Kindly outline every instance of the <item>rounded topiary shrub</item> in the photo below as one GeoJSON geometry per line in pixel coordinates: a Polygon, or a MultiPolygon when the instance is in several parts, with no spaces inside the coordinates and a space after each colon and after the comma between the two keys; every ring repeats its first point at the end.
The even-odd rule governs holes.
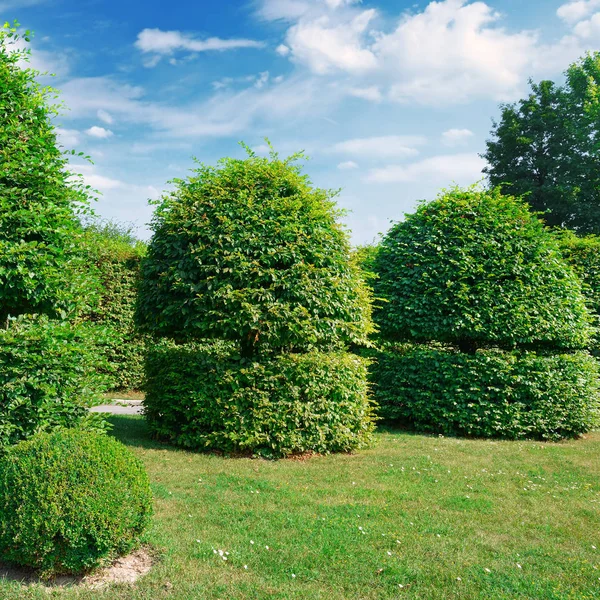
{"type": "Polygon", "coordinates": [[[148,478],[141,462],[122,444],[106,435],[76,430],[58,430],[49,434],[40,434],[9,449],[0,459],[0,559],[39,569],[46,576],[61,573],[80,573],[95,567],[111,557],[123,554],[134,548],[151,519],[152,505],[148,478]]]}
{"type": "Polygon", "coordinates": [[[376,295],[386,299],[376,314],[382,336],[393,341],[411,340],[420,342],[437,341],[458,345],[468,351],[487,345],[510,348],[517,346],[560,348],[587,348],[592,331],[591,320],[578,276],[563,258],[554,236],[520,199],[503,195],[497,190],[487,191],[452,189],[431,202],[421,204],[415,213],[393,226],[382,241],[375,262],[375,268],[379,276],[375,281],[376,295]]]}
{"type": "Polygon", "coordinates": [[[357,264],[352,259],[348,234],[338,221],[341,211],[336,208],[332,191],[314,188],[293,157],[283,160],[274,155],[264,158],[252,155],[246,159],[223,159],[217,167],[200,165],[189,179],[176,181],[177,188],[163,199],[155,213],[152,225],[154,231],[142,269],[137,316],[142,330],[152,334],[183,340],[214,339],[232,340],[239,346],[242,356],[249,358],[260,352],[299,351],[364,343],[371,329],[370,297],[357,264]]]}
{"type": "Polygon", "coordinates": [[[176,344],[172,355],[151,351],[146,368],[146,413],[153,432],[182,446],[280,456],[309,451],[321,453],[359,448],[366,444],[374,423],[368,400],[365,363],[349,351],[368,343],[368,335],[372,330],[370,292],[350,245],[331,191],[313,187],[296,162],[299,154],[283,160],[274,153],[263,159],[250,151],[247,159],[224,159],[215,167],[200,165],[190,178],[176,181],[176,188],[161,200],[153,220],[154,233],[142,265],[137,317],[143,331],[155,336],[167,338],[176,344]]]}
{"type": "Polygon", "coordinates": [[[180,346],[164,343],[152,348],[147,356],[145,413],[150,428],[158,437],[188,448],[247,453],[269,457],[278,457],[307,452],[323,453],[354,450],[365,446],[370,442],[373,430],[373,410],[366,381],[368,361],[349,353],[341,352],[328,353],[316,351],[296,354],[282,354],[259,361],[242,361],[231,343],[216,342],[209,344],[192,344],[180,346]]]}
{"type": "Polygon", "coordinates": [[[384,418],[403,420],[424,431],[513,438],[532,437],[551,439],[576,435],[589,430],[597,421],[597,369],[587,353],[594,331],[579,277],[563,258],[556,239],[522,200],[493,191],[455,189],[446,192],[433,202],[421,204],[416,212],[393,226],[381,244],[375,259],[375,294],[384,300],[376,313],[386,350],[380,354],[373,374],[377,400],[384,418]]]}
{"type": "Polygon", "coordinates": [[[530,351],[479,350],[474,356],[449,348],[405,344],[381,353],[375,365],[376,397],[381,415],[385,420],[397,421],[425,432],[484,437],[556,439],[576,436],[599,425],[598,363],[586,353],[542,354],[530,351]]]}

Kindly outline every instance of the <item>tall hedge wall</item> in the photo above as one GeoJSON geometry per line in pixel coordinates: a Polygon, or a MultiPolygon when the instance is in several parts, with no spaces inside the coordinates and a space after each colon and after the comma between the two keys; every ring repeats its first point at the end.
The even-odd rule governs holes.
{"type": "Polygon", "coordinates": [[[144,351],[146,337],[138,333],[135,327],[134,318],[141,261],[146,251],[146,245],[135,238],[126,227],[110,222],[94,222],[85,227],[85,242],[89,260],[95,275],[100,281],[102,291],[97,308],[88,315],[88,319],[104,328],[103,334],[97,341],[97,350],[104,360],[99,370],[108,377],[109,387],[116,390],[133,390],[141,388],[143,379],[144,351]]]}

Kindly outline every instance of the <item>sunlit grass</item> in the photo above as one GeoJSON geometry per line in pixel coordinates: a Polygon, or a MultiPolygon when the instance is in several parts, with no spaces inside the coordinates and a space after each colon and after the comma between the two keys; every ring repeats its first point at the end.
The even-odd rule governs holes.
{"type": "Polygon", "coordinates": [[[135,587],[115,586],[101,591],[47,590],[0,581],[0,598],[8,600],[27,598],[180,599],[282,598],[365,599],[405,598],[426,599],[600,598],[600,434],[561,444],[480,441],[418,436],[400,432],[380,432],[375,448],[352,455],[339,455],[273,462],[188,453],[154,443],[146,435],[144,421],[138,417],[113,417],[115,435],[130,446],[148,467],[155,498],[155,520],[147,540],[162,551],[162,560],[135,587]]]}

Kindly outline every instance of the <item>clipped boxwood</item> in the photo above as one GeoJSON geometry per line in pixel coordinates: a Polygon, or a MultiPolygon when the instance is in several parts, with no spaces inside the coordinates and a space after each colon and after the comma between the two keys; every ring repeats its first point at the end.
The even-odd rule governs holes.
{"type": "Polygon", "coordinates": [[[80,574],[115,556],[122,555],[135,547],[150,521],[152,506],[148,477],[141,462],[121,443],[105,435],[77,430],[58,430],[49,434],[40,434],[13,447],[0,458],[0,558],[40,570],[44,576],[65,573],[80,574]]]}
{"type": "Polygon", "coordinates": [[[27,438],[37,432],[50,430],[56,427],[85,427],[89,429],[103,429],[106,423],[100,414],[89,412],[89,407],[98,403],[103,382],[96,372],[98,361],[93,350],[98,333],[93,327],[53,321],[45,317],[23,318],[10,323],[9,329],[0,329],[0,449],[27,438]]]}
{"type": "Polygon", "coordinates": [[[156,436],[187,448],[248,453],[270,457],[279,457],[308,452],[324,453],[355,450],[368,444],[373,430],[372,406],[368,396],[366,378],[368,361],[349,353],[339,352],[313,352],[272,356],[268,360],[252,361],[241,360],[233,345],[225,342],[179,346],[163,343],[151,349],[147,358],[145,414],[150,428],[156,436]]]}
{"type": "Polygon", "coordinates": [[[599,425],[600,403],[597,362],[586,352],[547,354],[525,351],[480,350],[474,355],[463,353],[451,348],[406,344],[380,353],[375,368],[375,397],[380,407],[380,414],[387,420],[399,421],[425,432],[511,439],[532,438],[552,440],[579,435],[599,425]]]}

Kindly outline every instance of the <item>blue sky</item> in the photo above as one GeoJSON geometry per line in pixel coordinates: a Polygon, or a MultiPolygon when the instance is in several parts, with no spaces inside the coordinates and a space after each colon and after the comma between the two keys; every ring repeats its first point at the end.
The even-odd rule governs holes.
{"type": "Polygon", "coordinates": [[[600,0],[451,0],[410,2],[385,0],[211,0],[168,2],[156,0],[0,0],[0,17],[36,31],[32,46],[34,67],[56,73],[51,84],[60,89],[67,108],[58,121],[62,145],[89,153],[95,163],[75,166],[92,186],[103,192],[95,207],[101,215],[136,224],[143,238],[153,208],[146,202],[166,189],[168,179],[185,176],[194,156],[209,164],[224,156],[243,156],[238,140],[264,153],[263,137],[268,137],[282,155],[303,149],[312,157],[305,167],[316,186],[341,189],[339,205],[351,211],[346,220],[356,243],[368,242],[414,208],[418,199],[434,197],[439,189],[455,183],[467,185],[480,179],[483,161],[479,158],[500,102],[514,101],[527,92],[528,77],[557,79],[572,60],[600,46],[600,0]]]}

